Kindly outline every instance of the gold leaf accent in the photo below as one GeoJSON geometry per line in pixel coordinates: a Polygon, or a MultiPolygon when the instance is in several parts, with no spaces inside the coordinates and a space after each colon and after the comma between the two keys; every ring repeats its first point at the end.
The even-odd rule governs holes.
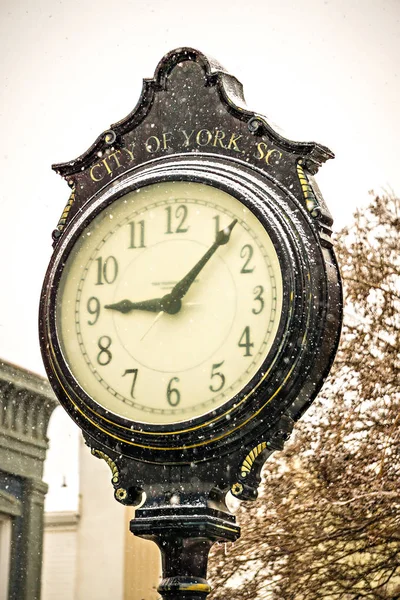
{"type": "Polygon", "coordinates": [[[262,442],[255,447],[250,452],[245,458],[242,464],[241,469],[241,477],[247,477],[251,470],[256,459],[263,450],[267,447],[266,442],[262,442]]]}
{"type": "Polygon", "coordinates": [[[92,455],[96,456],[106,461],[107,465],[108,465],[112,472],[112,483],[116,485],[119,481],[119,473],[118,468],[114,461],[107,455],[103,452],[96,449],[92,449],[91,451],[92,455]]]}
{"type": "Polygon", "coordinates": [[[172,577],[162,583],[163,591],[175,592],[173,591],[188,591],[199,592],[208,594],[211,590],[211,586],[207,583],[188,581],[177,581],[177,578],[172,577]]]}
{"type": "Polygon", "coordinates": [[[305,172],[302,165],[302,161],[297,162],[297,171],[300,183],[306,203],[306,207],[312,216],[316,217],[319,213],[318,209],[319,205],[311,185],[308,180],[305,172]]]}
{"type": "Polygon", "coordinates": [[[207,584],[197,583],[195,584],[191,584],[183,585],[181,584],[179,588],[180,590],[193,591],[199,592],[206,593],[208,594],[211,590],[211,586],[207,584]]]}
{"type": "Polygon", "coordinates": [[[64,209],[57,226],[57,230],[61,233],[62,232],[64,228],[71,208],[75,200],[75,188],[72,189],[69,199],[64,209]]]}

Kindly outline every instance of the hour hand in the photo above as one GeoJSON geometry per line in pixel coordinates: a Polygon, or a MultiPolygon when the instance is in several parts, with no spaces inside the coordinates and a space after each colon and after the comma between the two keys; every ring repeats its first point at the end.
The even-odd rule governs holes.
{"type": "Polygon", "coordinates": [[[162,310],[162,299],[158,298],[159,299],[153,299],[136,302],[132,302],[126,299],[116,303],[105,305],[104,308],[118,311],[122,313],[128,313],[134,310],[142,310],[152,312],[158,312],[162,310]]]}

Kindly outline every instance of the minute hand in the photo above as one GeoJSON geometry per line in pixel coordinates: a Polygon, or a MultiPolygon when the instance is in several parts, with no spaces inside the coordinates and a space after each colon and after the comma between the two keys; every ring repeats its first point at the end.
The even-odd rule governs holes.
{"type": "Polygon", "coordinates": [[[217,233],[215,241],[203,256],[196,264],[174,287],[171,292],[171,296],[175,299],[182,299],[188,291],[190,287],[200,272],[218,248],[220,246],[228,243],[233,228],[237,222],[236,218],[231,224],[217,233]]]}

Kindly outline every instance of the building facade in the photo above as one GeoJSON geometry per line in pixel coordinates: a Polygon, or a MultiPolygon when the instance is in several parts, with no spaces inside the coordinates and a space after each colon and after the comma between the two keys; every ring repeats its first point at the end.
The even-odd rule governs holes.
{"type": "Polygon", "coordinates": [[[48,445],[47,430],[49,419],[57,403],[48,382],[39,376],[0,359],[0,600],[40,600],[42,558],[44,502],[47,486],[43,481],[43,466],[48,445]]]}
{"type": "Polygon", "coordinates": [[[110,600],[156,600],[159,596],[156,589],[160,579],[161,568],[160,551],[154,543],[133,536],[129,530],[129,521],[135,516],[132,508],[123,506],[114,499],[114,491],[111,481],[111,472],[105,461],[95,458],[84,443],[81,435],[79,442],[79,512],[69,511],[45,513],[45,525],[42,588],[42,600],[110,600]]]}

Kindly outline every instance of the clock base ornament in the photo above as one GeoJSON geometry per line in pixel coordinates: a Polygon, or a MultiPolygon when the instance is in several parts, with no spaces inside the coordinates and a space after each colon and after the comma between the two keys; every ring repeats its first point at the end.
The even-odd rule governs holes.
{"type": "Polygon", "coordinates": [[[130,524],[130,531],[138,536],[155,542],[160,549],[162,558],[163,579],[159,585],[158,590],[165,600],[170,599],[192,600],[205,598],[212,589],[207,581],[207,565],[209,552],[214,542],[233,542],[239,537],[240,533],[239,527],[235,524],[235,517],[226,512],[213,508],[197,506],[172,506],[137,510],[135,517],[130,524]]]}
{"type": "Polygon", "coordinates": [[[265,432],[264,440],[251,449],[245,448],[229,456],[229,466],[224,459],[216,459],[212,462],[182,465],[155,465],[145,464],[111,452],[103,446],[101,450],[97,441],[84,434],[87,445],[91,447],[93,455],[106,461],[110,469],[115,498],[122,504],[140,506],[135,511],[135,517],[130,523],[130,531],[136,536],[155,542],[161,551],[163,578],[158,589],[164,600],[193,600],[203,598],[212,590],[207,581],[208,554],[214,543],[233,542],[240,537],[240,529],[226,504],[226,496],[229,490],[239,500],[255,500],[261,479],[261,470],[264,463],[275,450],[282,450],[293,429],[294,420],[283,414],[273,428],[265,432]]]}
{"type": "Polygon", "coordinates": [[[40,305],[40,343],[47,374],[60,403],[80,428],[93,455],[109,464],[115,500],[137,508],[130,527],[133,534],[154,541],[161,550],[164,578],[158,590],[165,599],[193,600],[208,596],[207,563],[210,547],[216,542],[237,540],[241,530],[224,502],[228,493],[243,501],[256,499],[262,466],[274,450],[281,450],[295,423],[313,402],[330,370],[339,341],[342,318],[342,287],[331,236],[332,219],[314,178],[320,166],[335,155],[326,147],[313,142],[294,142],[277,133],[264,117],[247,109],[240,82],[214,60],[191,48],[180,48],[163,56],[152,79],[144,80],[141,98],[134,111],[102,134],[87,151],[75,160],[53,166],[73,190],[53,235],[54,252],[44,282],[40,305]]]}

